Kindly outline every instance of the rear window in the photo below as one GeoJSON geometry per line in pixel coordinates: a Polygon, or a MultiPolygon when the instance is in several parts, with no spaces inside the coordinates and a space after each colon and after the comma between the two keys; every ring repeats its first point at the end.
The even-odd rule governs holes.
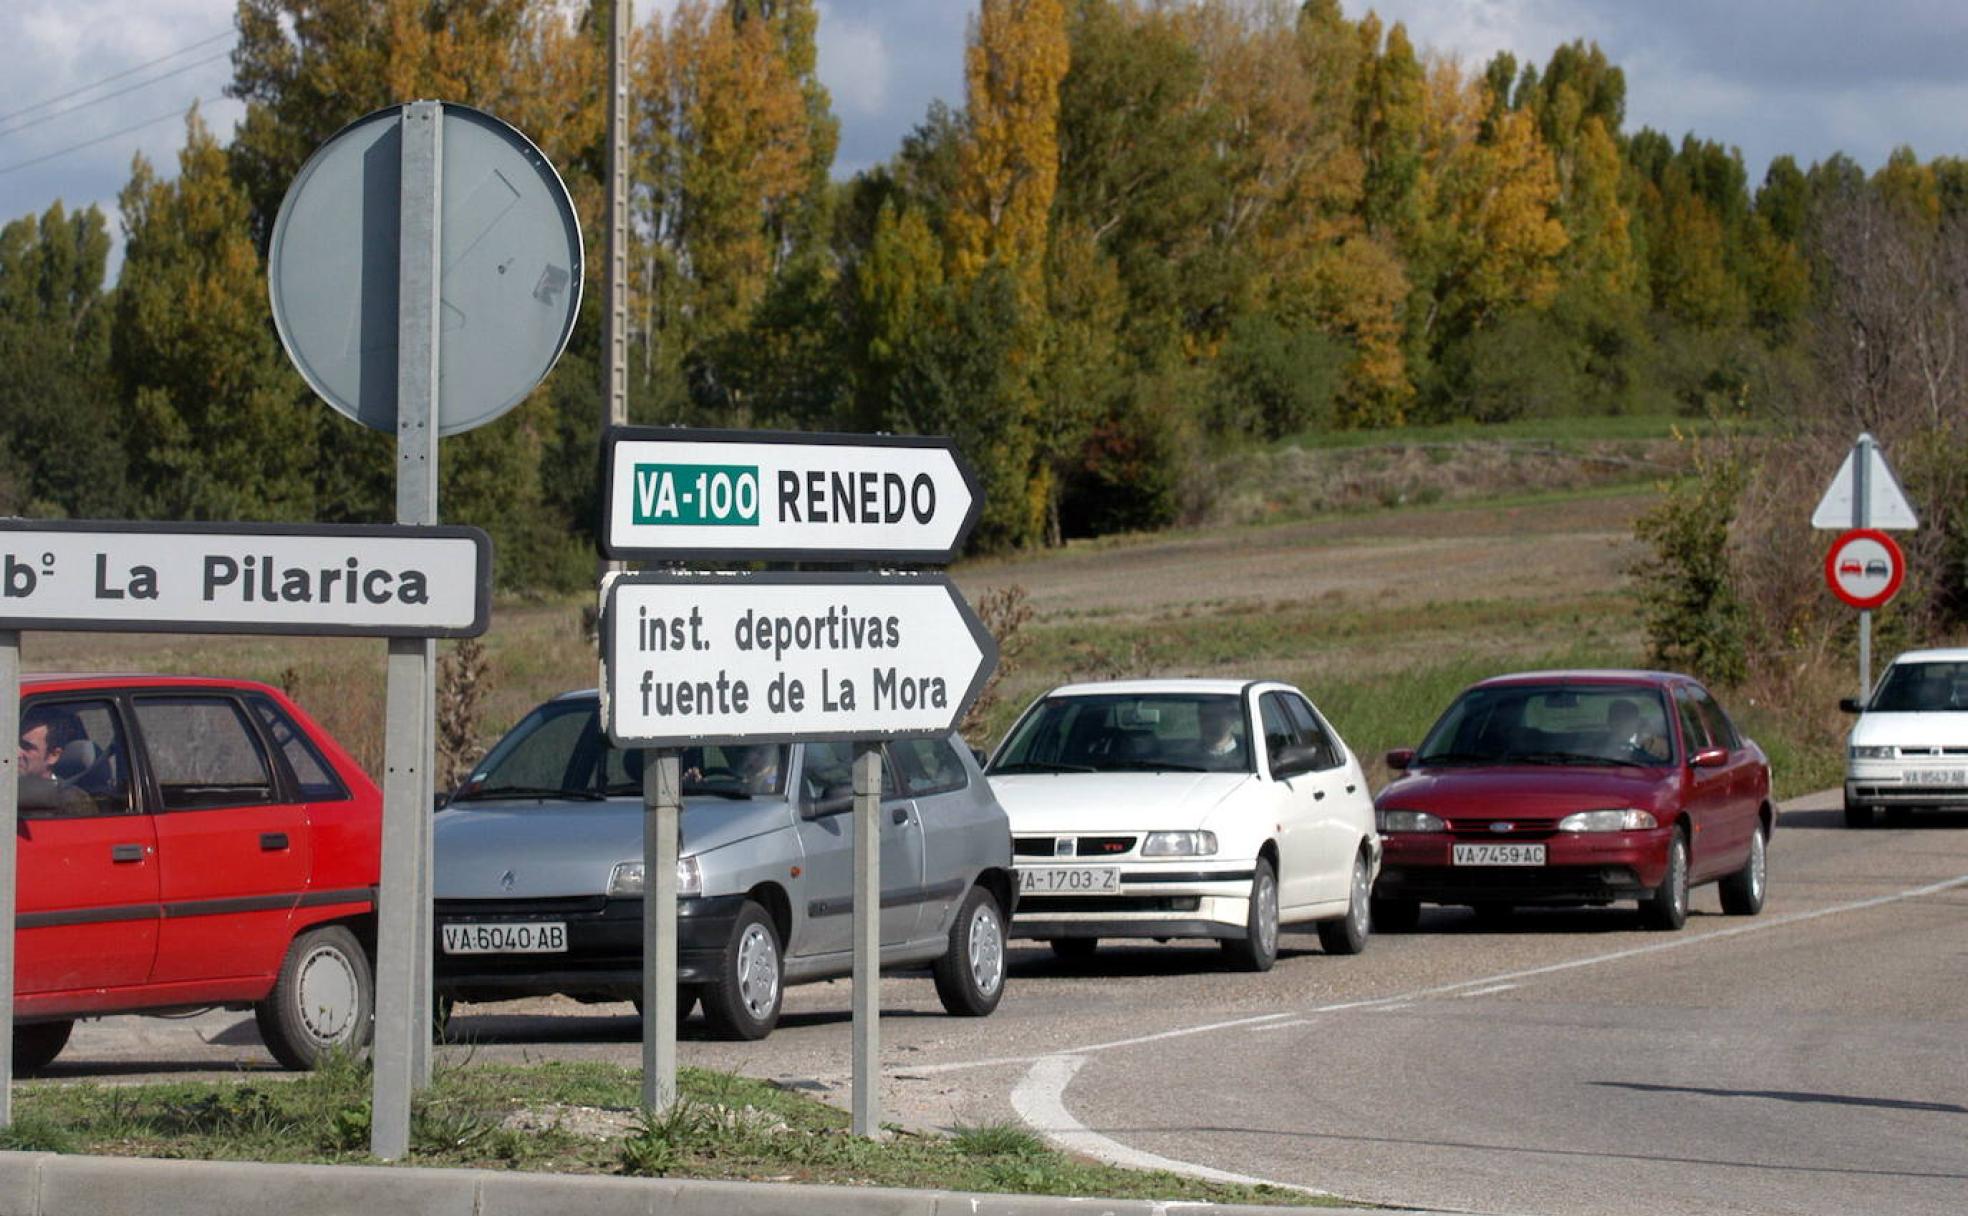
{"type": "Polygon", "coordinates": [[[240,705],[229,698],[196,696],[144,697],[135,702],[137,721],[165,810],[187,810],[258,805],[276,801],[275,785],[268,759],[240,705]]]}
{"type": "Polygon", "coordinates": [[[344,801],[351,795],[313,742],[292,718],[267,697],[252,697],[250,704],[292,772],[300,798],[307,802],[344,801]]]}

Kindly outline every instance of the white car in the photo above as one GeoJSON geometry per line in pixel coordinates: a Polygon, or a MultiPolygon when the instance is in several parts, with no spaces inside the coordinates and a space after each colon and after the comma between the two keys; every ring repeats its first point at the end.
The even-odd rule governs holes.
{"type": "Polygon", "coordinates": [[[1035,700],[1013,727],[986,772],[1010,819],[1020,894],[1011,935],[1046,940],[1062,958],[1088,958],[1101,938],[1213,938],[1247,970],[1268,971],[1276,958],[1280,925],[1315,924],[1326,951],[1352,955],[1363,948],[1370,931],[1368,900],[1382,853],[1367,781],[1357,759],[1300,690],[1267,681],[1164,679],[1064,685],[1035,700]]]}
{"type": "Polygon", "coordinates": [[[1842,700],[1841,708],[1860,715],[1849,736],[1844,791],[1845,823],[1851,827],[1868,827],[1878,806],[1897,813],[1913,808],[1968,807],[1968,648],[1904,652],[1887,668],[1868,701],[1842,700]]]}

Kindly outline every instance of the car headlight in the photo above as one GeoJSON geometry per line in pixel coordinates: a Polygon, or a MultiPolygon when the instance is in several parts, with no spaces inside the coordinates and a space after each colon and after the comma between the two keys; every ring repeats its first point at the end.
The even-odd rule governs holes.
{"type": "Polygon", "coordinates": [[[1438,832],[1446,830],[1446,824],[1441,818],[1430,813],[1412,810],[1391,809],[1376,811],[1377,828],[1382,834],[1421,832],[1438,832]]]}
{"type": "Polygon", "coordinates": [[[1207,831],[1158,831],[1149,833],[1145,838],[1141,849],[1143,857],[1170,856],[1198,856],[1215,855],[1218,847],[1215,833],[1207,831]]]}
{"type": "Polygon", "coordinates": [[[1896,746],[1851,745],[1849,749],[1849,758],[1856,760],[1869,760],[1892,759],[1896,757],[1896,746]]]}
{"type": "MultiPolygon", "coordinates": [[[[606,893],[611,897],[642,896],[645,892],[645,871],[643,862],[620,862],[613,868],[606,893]]],[[[697,858],[693,856],[680,857],[677,866],[678,895],[683,896],[700,896],[702,892],[702,872],[697,858]]]]}
{"type": "Polygon", "coordinates": [[[1643,810],[1628,808],[1618,808],[1578,812],[1564,817],[1557,825],[1558,830],[1568,832],[1609,832],[1651,829],[1657,827],[1657,820],[1652,814],[1643,810]]]}

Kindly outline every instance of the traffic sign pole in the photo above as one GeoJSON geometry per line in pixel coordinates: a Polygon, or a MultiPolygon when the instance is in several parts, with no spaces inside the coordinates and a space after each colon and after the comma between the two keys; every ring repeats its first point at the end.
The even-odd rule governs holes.
{"type": "Polygon", "coordinates": [[[642,1108],[651,1114],[668,1109],[678,1097],[676,1033],[678,1024],[677,927],[679,828],[682,801],[680,752],[673,748],[645,751],[644,784],[642,1006],[642,1108]]]}
{"type": "Polygon", "coordinates": [[[14,1020],[17,861],[18,855],[18,771],[20,636],[16,630],[0,631],[0,1128],[12,1125],[13,1032],[14,1020]]]}
{"type": "Polygon", "coordinates": [[[856,742],[852,772],[855,829],[854,854],[852,997],[852,1134],[868,1138],[878,1134],[880,1114],[879,1071],[880,951],[881,946],[880,809],[882,786],[882,753],[879,741],[856,742]]]}
{"type": "MultiPolygon", "coordinates": [[[[1868,481],[1874,443],[1869,433],[1863,433],[1855,448],[1854,462],[1853,529],[1864,529],[1870,526],[1870,498],[1868,481]]],[[[1861,610],[1859,624],[1859,699],[1862,703],[1869,697],[1871,660],[1871,610],[1861,610]]]]}

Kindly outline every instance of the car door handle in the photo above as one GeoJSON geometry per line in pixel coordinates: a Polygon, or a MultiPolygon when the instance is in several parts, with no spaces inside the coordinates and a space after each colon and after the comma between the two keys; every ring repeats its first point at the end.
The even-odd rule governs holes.
{"type": "Polygon", "coordinates": [[[281,851],[289,848],[289,838],[285,832],[269,832],[260,834],[260,848],[264,851],[281,851]]]}
{"type": "Polygon", "coordinates": [[[899,825],[906,825],[909,821],[909,813],[906,807],[899,806],[891,810],[891,818],[893,823],[899,825]]]}
{"type": "Polygon", "coordinates": [[[1324,790],[1314,790],[1313,794],[1314,800],[1323,800],[1326,795],[1324,790]]]}
{"type": "Polygon", "coordinates": [[[147,852],[145,845],[131,843],[112,845],[112,863],[118,863],[142,862],[147,852]]]}
{"type": "Polygon", "coordinates": [[[1351,794],[1355,793],[1357,789],[1357,785],[1353,783],[1349,783],[1344,787],[1346,793],[1351,794]]]}

